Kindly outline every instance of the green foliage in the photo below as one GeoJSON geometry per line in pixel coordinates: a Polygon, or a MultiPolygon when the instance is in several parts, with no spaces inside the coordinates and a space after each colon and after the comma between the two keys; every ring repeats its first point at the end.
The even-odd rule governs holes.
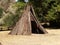
{"type": "Polygon", "coordinates": [[[21,15],[25,6],[25,3],[21,2],[18,2],[14,4],[13,3],[12,10],[16,8],[15,13],[14,15],[10,10],[10,13],[9,11],[7,15],[4,19],[4,25],[9,27],[10,26],[16,25],[15,24],[19,19],[19,18],[21,15]]]}
{"type": "Polygon", "coordinates": [[[59,21],[58,19],[60,19],[59,17],[60,15],[59,16],[60,12],[60,0],[30,0],[30,1],[33,5],[37,16],[40,21],[52,21],[50,20],[54,21],[52,20],[59,21]]]}
{"type": "Polygon", "coordinates": [[[16,2],[13,6],[13,7],[17,7],[22,8],[25,6],[25,3],[21,2],[16,2]]]}
{"type": "Polygon", "coordinates": [[[24,2],[24,0],[18,0],[18,2],[24,2]]]}
{"type": "Polygon", "coordinates": [[[52,20],[59,21],[58,18],[59,18],[60,10],[60,3],[56,1],[55,0],[54,4],[51,5],[51,9],[47,12],[46,17],[47,19],[45,20],[52,21],[50,20],[54,21],[52,20]]]}
{"type": "Polygon", "coordinates": [[[51,9],[47,12],[48,14],[46,16],[46,20],[48,21],[52,20],[56,20],[56,16],[58,15],[54,14],[56,11],[53,7],[52,9],[51,9]]]}
{"type": "Polygon", "coordinates": [[[3,10],[0,6],[0,17],[1,19],[3,12],[3,10]]]}
{"type": "Polygon", "coordinates": [[[21,13],[26,5],[26,4],[22,2],[18,2],[14,5],[17,7],[16,13],[20,13],[19,12],[21,13]]]}
{"type": "Polygon", "coordinates": [[[19,15],[14,15],[11,13],[7,16],[6,17],[4,20],[5,24],[3,25],[7,26],[11,26],[15,24],[19,17],[19,15]]]}

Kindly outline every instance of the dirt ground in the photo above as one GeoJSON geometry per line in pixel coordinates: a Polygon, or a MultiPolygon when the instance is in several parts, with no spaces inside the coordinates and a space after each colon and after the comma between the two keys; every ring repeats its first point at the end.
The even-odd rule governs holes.
{"type": "Polygon", "coordinates": [[[24,36],[20,35],[9,35],[7,34],[11,31],[1,31],[0,34],[0,41],[2,44],[3,45],[60,45],[60,29],[46,29],[48,32],[48,34],[34,34],[27,36],[29,35],[22,35],[24,36]]]}

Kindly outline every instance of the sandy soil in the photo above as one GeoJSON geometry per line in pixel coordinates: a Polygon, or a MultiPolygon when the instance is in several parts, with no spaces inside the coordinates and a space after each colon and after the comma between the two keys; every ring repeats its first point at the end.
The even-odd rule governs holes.
{"type": "Polygon", "coordinates": [[[48,34],[34,34],[27,36],[29,35],[22,35],[24,36],[20,35],[9,35],[7,34],[11,31],[6,31],[0,32],[0,41],[2,44],[3,45],[60,45],[60,29],[46,29],[48,32],[48,34]]]}

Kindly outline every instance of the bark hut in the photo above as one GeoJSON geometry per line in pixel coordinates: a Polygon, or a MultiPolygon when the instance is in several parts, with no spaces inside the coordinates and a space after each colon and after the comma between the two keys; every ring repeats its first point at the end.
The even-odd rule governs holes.
{"type": "Polygon", "coordinates": [[[46,34],[47,32],[41,25],[39,21],[37,20],[33,7],[31,5],[27,5],[27,6],[24,11],[21,17],[17,23],[16,24],[16,25],[10,33],[12,35],[31,35],[33,33],[42,34],[46,34]]]}

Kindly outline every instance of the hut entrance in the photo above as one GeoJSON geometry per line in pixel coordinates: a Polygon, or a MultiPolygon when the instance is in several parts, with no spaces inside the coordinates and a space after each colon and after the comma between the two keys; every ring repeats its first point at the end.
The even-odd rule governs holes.
{"type": "Polygon", "coordinates": [[[44,34],[44,32],[40,30],[37,26],[37,23],[35,21],[31,21],[32,33],[35,34],[44,34]]]}

